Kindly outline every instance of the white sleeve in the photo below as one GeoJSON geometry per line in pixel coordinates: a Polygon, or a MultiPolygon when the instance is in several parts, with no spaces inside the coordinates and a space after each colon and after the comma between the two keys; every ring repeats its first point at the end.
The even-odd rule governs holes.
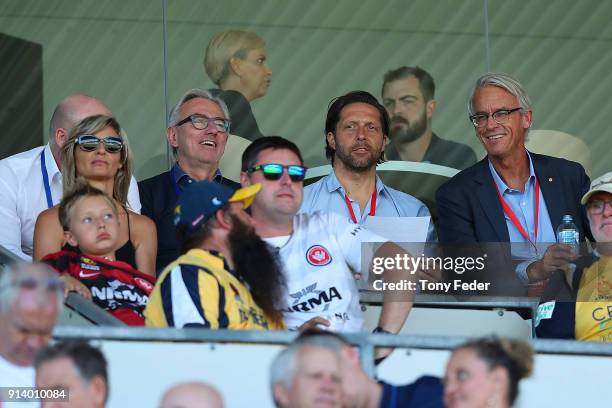
{"type": "Polygon", "coordinates": [[[21,240],[21,220],[17,211],[17,186],[13,183],[17,180],[15,176],[4,164],[0,164],[0,171],[0,245],[24,260],[31,261],[31,256],[22,251],[21,240]]]}
{"type": "Polygon", "coordinates": [[[171,296],[174,327],[181,328],[188,324],[204,325],[204,318],[201,316],[192,300],[182,276],[181,266],[177,264],[166,279],[171,279],[171,296]]]}
{"type": "Polygon", "coordinates": [[[130,182],[127,199],[128,201],[128,207],[134,212],[140,214],[141,212],[141,204],[140,200],[138,187],[137,182],[134,176],[132,176],[130,182]]]}

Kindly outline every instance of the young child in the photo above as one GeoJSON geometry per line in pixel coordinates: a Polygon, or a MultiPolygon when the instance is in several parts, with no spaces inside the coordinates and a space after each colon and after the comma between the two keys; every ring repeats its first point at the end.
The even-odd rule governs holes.
{"type": "Polygon", "coordinates": [[[115,259],[115,250],[118,246],[119,232],[118,211],[114,200],[99,189],[84,184],[78,186],[74,191],[63,198],[59,207],[60,222],[64,230],[66,241],[80,251],[65,250],[45,256],[42,260],[62,274],[62,279],[66,286],[66,292],[76,291],[127,324],[132,325],[144,325],[144,318],[142,314],[155,283],[155,278],[138,271],[128,264],[115,259]]]}

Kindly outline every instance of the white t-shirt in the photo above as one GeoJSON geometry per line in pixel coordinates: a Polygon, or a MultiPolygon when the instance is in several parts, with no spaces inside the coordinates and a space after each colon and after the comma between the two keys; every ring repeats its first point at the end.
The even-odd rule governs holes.
{"type": "Polygon", "coordinates": [[[359,295],[353,274],[361,271],[361,242],[382,242],[387,241],[363,227],[352,223],[337,214],[317,211],[311,214],[300,213],[294,217],[293,233],[288,241],[280,248],[274,246],[274,239],[264,239],[278,250],[282,259],[287,288],[283,313],[284,322],[290,330],[296,329],[302,324],[313,317],[320,316],[331,321],[330,331],[355,332],[363,330],[363,318],[359,302],[359,295]]]}
{"type": "MultiPolygon", "coordinates": [[[[33,387],[35,383],[35,371],[33,367],[23,367],[15,365],[11,363],[2,357],[0,357],[0,387],[33,387]]],[[[38,408],[41,404],[38,402],[5,402],[7,396],[2,395],[5,397],[0,400],[0,408],[38,408]]]]}
{"type": "MultiPolygon", "coordinates": [[[[31,260],[34,228],[38,215],[48,207],[43,178],[44,173],[48,176],[52,205],[58,205],[62,197],[62,181],[61,174],[54,159],[48,144],[0,160],[0,220],[2,220],[2,227],[0,231],[0,244],[13,253],[26,260],[31,260]],[[41,168],[41,154],[45,156],[45,172],[41,168]]],[[[140,213],[141,206],[136,179],[132,176],[128,193],[128,206],[132,211],[140,213]]]]}

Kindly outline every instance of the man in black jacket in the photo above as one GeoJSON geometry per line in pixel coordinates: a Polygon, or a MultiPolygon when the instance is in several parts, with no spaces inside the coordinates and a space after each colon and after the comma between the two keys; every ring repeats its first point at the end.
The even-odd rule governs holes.
{"type": "Polygon", "coordinates": [[[169,126],[166,130],[167,139],[173,149],[177,162],[170,170],[138,183],[142,208],[141,213],[151,218],[157,226],[158,246],[156,269],[158,273],[167,265],[180,255],[180,244],[176,235],[173,222],[173,212],[176,202],[184,187],[196,181],[214,181],[235,189],[240,185],[223,177],[219,170],[219,163],[225,149],[230,123],[227,107],[223,101],[213,96],[207,91],[199,89],[193,89],[185,93],[170,113],[169,126]]]}

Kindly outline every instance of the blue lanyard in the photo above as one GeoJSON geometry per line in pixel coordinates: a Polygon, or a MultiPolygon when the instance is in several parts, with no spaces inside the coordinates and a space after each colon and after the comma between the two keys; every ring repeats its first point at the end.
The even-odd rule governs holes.
{"type": "Polygon", "coordinates": [[[47,172],[45,160],[44,149],[41,153],[41,170],[45,192],[48,208],[52,208],[53,207],[53,203],[50,186],[49,181],[48,173],[47,172]]]}

